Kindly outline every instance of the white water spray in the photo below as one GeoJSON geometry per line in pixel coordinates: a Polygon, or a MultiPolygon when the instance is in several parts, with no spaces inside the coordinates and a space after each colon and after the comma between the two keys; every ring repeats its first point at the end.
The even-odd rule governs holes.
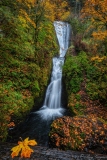
{"type": "Polygon", "coordinates": [[[68,23],[59,21],[55,21],[54,24],[55,29],[57,37],[59,43],[60,49],[59,53],[60,57],[64,57],[66,53],[69,46],[70,38],[71,27],[68,23]]]}
{"type": "Polygon", "coordinates": [[[62,108],[61,101],[62,83],[61,85],[62,75],[62,67],[64,63],[64,57],[66,53],[69,46],[70,36],[70,31],[71,29],[69,24],[65,22],[57,21],[55,21],[54,24],[55,29],[56,33],[60,48],[59,55],[59,57],[54,57],[53,60],[53,68],[51,76],[51,81],[47,88],[47,89],[43,106],[42,107],[39,111],[35,112],[40,115],[42,119],[46,120],[51,118],[52,119],[56,119],[54,118],[63,116],[63,114],[65,110],[66,109],[62,108]]]}

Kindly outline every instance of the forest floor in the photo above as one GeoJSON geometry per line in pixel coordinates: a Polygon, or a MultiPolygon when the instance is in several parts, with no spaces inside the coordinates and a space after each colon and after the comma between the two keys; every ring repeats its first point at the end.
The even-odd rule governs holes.
{"type": "Polygon", "coordinates": [[[97,100],[94,101],[89,98],[84,91],[80,91],[79,94],[81,95],[82,99],[83,106],[84,104],[86,106],[84,110],[84,115],[94,118],[100,118],[106,121],[107,119],[107,107],[104,106],[97,100]]]}
{"type": "MultiPolygon", "coordinates": [[[[71,150],[63,151],[55,148],[51,148],[39,146],[35,146],[34,148],[33,146],[34,151],[30,158],[26,158],[26,160],[107,160],[107,155],[99,154],[88,153],[75,151],[69,151],[71,150]]],[[[86,93],[83,85],[82,89],[79,93],[81,96],[82,103],[86,106],[84,110],[84,115],[89,117],[92,118],[100,118],[102,120],[107,121],[107,107],[103,106],[98,100],[94,101],[91,100],[86,93]]],[[[1,143],[0,148],[0,160],[12,160],[11,155],[11,148],[15,146],[17,144],[13,143],[1,143]]],[[[15,160],[22,160],[25,158],[16,157],[15,160]]]]}
{"type": "MultiPolygon", "coordinates": [[[[42,147],[40,146],[37,146],[33,147],[34,152],[32,154],[30,158],[26,158],[26,160],[107,160],[107,155],[93,154],[83,153],[85,152],[69,151],[71,150],[64,151],[53,148],[42,147]]],[[[12,144],[6,143],[5,144],[1,144],[0,147],[0,160],[13,160],[11,157],[11,148],[16,144],[12,144]]],[[[21,160],[25,160],[25,158],[15,157],[14,160],[21,160]]]]}
{"type": "Polygon", "coordinates": [[[102,104],[101,104],[99,100],[91,100],[88,95],[86,91],[86,80],[84,77],[84,80],[82,84],[81,85],[81,91],[80,89],[79,94],[81,97],[81,101],[84,106],[86,106],[83,111],[84,113],[84,115],[89,116],[91,118],[100,118],[105,121],[107,121],[107,107],[106,107],[102,104]]]}
{"type": "MultiPolygon", "coordinates": [[[[83,152],[73,151],[68,150],[66,151],[59,150],[55,148],[49,148],[40,146],[37,146],[33,147],[34,151],[30,158],[26,158],[26,160],[107,160],[107,155],[99,154],[91,154],[83,152]]],[[[100,117],[107,120],[107,110],[97,101],[92,101],[89,99],[87,97],[83,91],[80,92],[80,93],[84,99],[84,103],[87,103],[84,113],[89,116],[93,118],[94,117],[100,117]]],[[[0,146],[0,160],[12,160],[11,155],[11,148],[15,146],[17,144],[11,143],[2,143],[0,146]]],[[[16,157],[13,159],[18,160],[24,160],[24,158],[16,157]]]]}

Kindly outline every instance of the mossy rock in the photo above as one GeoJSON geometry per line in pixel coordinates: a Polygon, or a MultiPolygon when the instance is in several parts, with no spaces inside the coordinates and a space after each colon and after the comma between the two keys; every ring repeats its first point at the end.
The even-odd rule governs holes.
{"type": "Polygon", "coordinates": [[[98,153],[107,153],[107,124],[104,123],[100,120],[96,118],[87,117],[83,116],[78,117],[78,116],[73,117],[64,116],[53,121],[52,126],[51,124],[50,139],[50,143],[53,147],[57,147],[57,148],[66,150],[68,149],[73,150],[86,151],[98,153]]]}

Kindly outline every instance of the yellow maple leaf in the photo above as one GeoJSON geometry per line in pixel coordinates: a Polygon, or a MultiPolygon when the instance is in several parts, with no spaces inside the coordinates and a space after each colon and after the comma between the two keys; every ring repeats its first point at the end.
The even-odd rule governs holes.
{"type": "Polygon", "coordinates": [[[20,151],[21,153],[21,158],[25,157],[23,158],[29,158],[32,152],[35,152],[27,145],[35,146],[33,145],[37,145],[37,142],[34,140],[29,140],[29,137],[28,137],[23,141],[18,141],[18,145],[14,147],[10,150],[12,151],[11,155],[13,159],[14,157],[19,155],[20,151]]]}

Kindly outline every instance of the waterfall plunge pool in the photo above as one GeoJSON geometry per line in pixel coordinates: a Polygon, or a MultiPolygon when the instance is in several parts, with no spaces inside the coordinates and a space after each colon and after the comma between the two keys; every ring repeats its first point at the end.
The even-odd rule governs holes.
{"type": "Polygon", "coordinates": [[[28,137],[31,139],[36,139],[38,145],[46,146],[50,145],[48,143],[48,135],[50,130],[50,126],[53,120],[59,117],[61,117],[65,115],[66,114],[66,110],[65,107],[67,106],[63,106],[62,99],[62,67],[64,64],[64,58],[66,53],[69,46],[71,29],[70,25],[68,23],[60,21],[55,21],[54,24],[55,30],[59,45],[59,57],[54,57],[53,60],[53,66],[51,76],[51,80],[47,88],[45,97],[43,105],[39,110],[35,112],[31,112],[27,119],[14,131],[14,133],[18,132],[17,139],[14,134],[14,138],[15,140],[18,139],[19,141],[19,137],[22,137],[24,140],[27,136],[28,137]]]}

